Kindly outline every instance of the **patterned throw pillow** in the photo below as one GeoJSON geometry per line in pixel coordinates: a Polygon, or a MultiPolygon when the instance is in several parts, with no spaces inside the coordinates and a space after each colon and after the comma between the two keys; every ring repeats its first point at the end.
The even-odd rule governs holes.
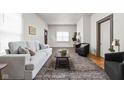
{"type": "Polygon", "coordinates": [[[21,54],[30,54],[29,50],[23,47],[19,47],[18,49],[18,53],[21,54]]]}
{"type": "Polygon", "coordinates": [[[34,56],[35,55],[35,51],[31,50],[33,49],[26,48],[29,52],[31,56],[34,56]]]}

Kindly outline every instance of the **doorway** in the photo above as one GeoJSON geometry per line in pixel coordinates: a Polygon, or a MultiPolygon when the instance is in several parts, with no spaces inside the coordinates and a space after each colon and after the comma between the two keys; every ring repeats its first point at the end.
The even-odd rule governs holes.
{"type": "Polygon", "coordinates": [[[44,33],[44,43],[47,44],[48,44],[48,32],[45,28],[44,33]]]}
{"type": "Polygon", "coordinates": [[[97,42],[96,55],[99,57],[104,57],[104,54],[107,53],[108,53],[108,49],[113,47],[112,46],[112,44],[111,46],[113,39],[113,14],[110,15],[98,21],[97,22],[97,42]]]}

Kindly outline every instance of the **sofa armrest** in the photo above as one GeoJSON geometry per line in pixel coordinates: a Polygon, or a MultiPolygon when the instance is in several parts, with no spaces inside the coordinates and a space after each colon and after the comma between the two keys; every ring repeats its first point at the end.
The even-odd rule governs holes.
{"type": "Polygon", "coordinates": [[[85,51],[84,47],[81,47],[76,49],[78,49],[78,51],[81,51],[79,52],[85,51]]]}
{"type": "Polygon", "coordinates": [[[49,47],[49,45],[48,44],[44,44],[42,47],[42,49],[50,48],[49,47]]]}
{"type": "Polygon", "coordinates": [[[47,44],[43,45],[48,48],[51,47],[47,44]]]}
{"type": "Polygon", "coordinates": [[[83,44],[90,44],[88,43],[80,43],[83,44]]]}
{"type": "Polygon", "coordinates": [[[124,60],[121,64],[120,62],[120,71],[121,79],[124,80],[124,60]]]}
{"type": "Polygon", "coordinates": [[[109,53],[105,54],[105,61],[113,61],[122,62],[124,59],[124,52],[118,52],[114,53],[109,53]]]}
{"type": "Polygon", "coordinates": [[[24,79],[25,64],[31,61],[30,60],[29,54],[8,54],[10,55],[6,55],[0,56],[0,63],[6,63],[7,65],[8,66],[4,69],[2,70],[4,70],[3,73],[3,74],[7,74],[8,76],[7,80],[8,79],[24,79]]]}
{"type": "Polygon", "coordinates": [[[30,62],[30,55],[28,54],[6,54],[8,55],[4,55],[0,56],[0,63],[10,62],[8,63],[13,62],[21,62],[26,64],[26,62],[27,64],[29,60],[30,62]]]}
{"type": "Polygon", "coordinates": [[[10,54],[10,49],[5,49],[6,54],[10,54]]]}
{"type": "Polygon", "coordinates": [[[80,42],[80,44],[76,44],[75,47],[76,48],[80,48],[81,44],[80,42]]]}

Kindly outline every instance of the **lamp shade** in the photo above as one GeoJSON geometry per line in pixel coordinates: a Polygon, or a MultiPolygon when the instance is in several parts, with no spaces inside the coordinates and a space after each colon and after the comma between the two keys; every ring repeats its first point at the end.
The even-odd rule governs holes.
{"type": "Polygon", "coordinates": [[[112,45],[113,46],[120,46],[120,43],[118,39],[114,39],[116,40],[113,40],[112,45]]]}

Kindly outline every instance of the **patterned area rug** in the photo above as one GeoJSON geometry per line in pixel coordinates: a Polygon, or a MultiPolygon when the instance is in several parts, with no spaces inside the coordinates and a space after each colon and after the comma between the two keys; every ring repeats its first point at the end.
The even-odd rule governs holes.
{"type": "Polygon", "coordinates": [[[85,57],[80,56],[77,54],[75,52],[73,48],[68,48],[71,58],[70,59],[70,70],[67,68],[59,68],[55,69],[55,64],[56,60],[55,59],[55,52],[59,49],[57,48],[53,48],[53,54],[52,56],[46,63],[42,68],[36,77],[35,80],[105,80],[109,79],[109,78],[104,71],[95,64],[92,61],[85,57]]]}

